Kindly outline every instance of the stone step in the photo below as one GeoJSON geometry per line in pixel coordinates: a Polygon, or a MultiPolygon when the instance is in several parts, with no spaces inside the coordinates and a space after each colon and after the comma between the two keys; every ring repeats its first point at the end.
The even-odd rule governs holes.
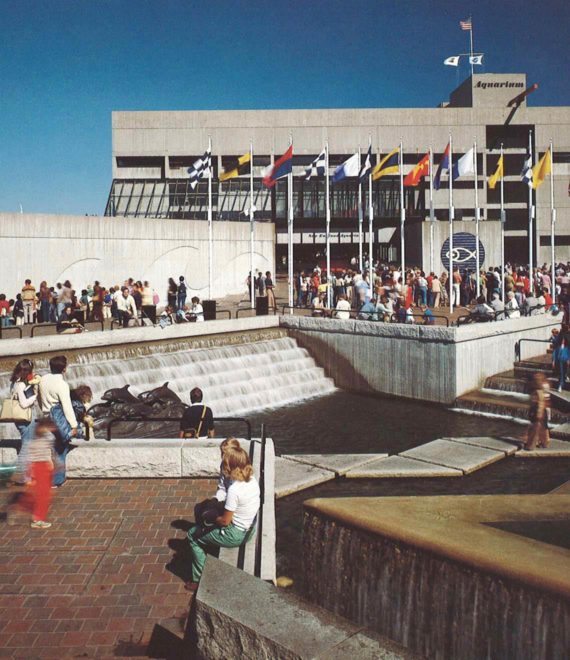
{"type": "Polygon", "coordinates": [[[336,474],[334,470],[319,468],[282,457],[276,457],[275,462],[275,494],[276,498],[280,498],[325,482],[336,478],[336,474]]]}
{"type": "Polygon", "coordinates": [[[463,472],[458,469],[454,469],[399,455],[395,455],[387,458],[374,461],[350,470],[345,474],[346,478],[370,478],[374,479],[391,478],[426,478],[459,477],[463,476],[463,472]]]}
{"type": "Polygon", "coordinates": [[[453,469],[459,470],[464,474],[468,474],[505,458],[506,454],[503,450],[492,449],[479,445],[443,439],[439,439],[403,452],[399,456],[410,458],[453,469]]]}
{"type": "Polygon", "coordinates": [[[344,476],[349,470],[357,468],[379,459],[386,458],[389,454],[336,454],[322,455],[314,454],[312,455],[305,454],[301,455],[283,455],[282,458],[335,472],[336,476],[344,476]]]}
{"type": "Polygon", "coordinates": [[[559,457],[570,458],[570,443],[568,442],[556,439],[551,439],[550,444],[548,448],[540,448],[530,451],[523,450],[516,453],[515,456],[518,458],[550,458],[559,457]]]}
{"type": "MultiPolygon", "coordinates": [[[[528,402],[519,400],[514,397],[506,395],[496,395],[478,390],[460,396],[455,403],[456,408],[484,413],[490,413],[524,420],[528,420],[529,410],[528,402]]],[[[562,423],[570,421],[570,415],[565,414],[554,407],[551,412],[551,421],[554,423],[562,423]]]]}

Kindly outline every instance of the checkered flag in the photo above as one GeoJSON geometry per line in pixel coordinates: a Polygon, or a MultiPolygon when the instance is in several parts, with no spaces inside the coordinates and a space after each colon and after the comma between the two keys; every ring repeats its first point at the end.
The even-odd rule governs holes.
{"type": "Polygon", "coordinates": [[[310,166],[305,169],[305,180],[310,180],[312,176],[324,176],[326,163],[325,150],[323,150],[316,159],[312,162],[310,166]]]}
{"type": "Polygon", "coordinates": [[[529,186],[527,187],[532,187],[533,181],[532,158],[530,151],[527,151],[523,167],[521,174],[521,180],[529,186]]]}
{"type": "Polygon", "coordinates": [[[192,166],[188,168],[189,179],[192,190],[194,190],[199,180],[204,177],[211,177],[211,154],[210,150],[207,150],[202,157],[195,161],[192,166]]]}

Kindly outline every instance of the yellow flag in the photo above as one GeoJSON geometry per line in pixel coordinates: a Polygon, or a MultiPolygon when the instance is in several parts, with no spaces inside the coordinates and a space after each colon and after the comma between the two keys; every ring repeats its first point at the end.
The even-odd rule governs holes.
{"type": "Polygon", "coordinates": [[[541,185],[548,174],[551,173],[551,155],[549,147],[543,156],[533,168],[533,178],[532,185],[533,189],[537,189],[541,185]]]}
{"type": "Polygon", "coordinates": [[[503,155],[501,155],[498,161],[496,170],[493,175],[489,177],[488,186],[491,190],[495,188],[498,180],[504,176],[504,168],[503,155]]]}
{"type": "Polygon", "coordinates": [[[372,180],[375,181],[386,175],[399,173],[399,148],[396,148],[384,157],[372,170],[372,180]]]}
{"type": "Polygon", "coordinates": [[[219,181],[226,181],[241,175],[248,174],[250,173],[250,169],[251,153],[249,152],[236,159],[233,159],[231,163],[224,170],[219,176],[219,181]]]}

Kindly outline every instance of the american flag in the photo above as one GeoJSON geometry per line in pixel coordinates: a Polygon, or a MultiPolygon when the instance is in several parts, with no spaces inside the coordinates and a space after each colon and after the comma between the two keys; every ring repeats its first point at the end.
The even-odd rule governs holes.
{"type": "Polygon", "coordinates": [[[460,25],[461,29],[465,31],[472,30],[472,20],[473,19],[469,18],[468,19],[461,21],[460,20],[460,25]]]}

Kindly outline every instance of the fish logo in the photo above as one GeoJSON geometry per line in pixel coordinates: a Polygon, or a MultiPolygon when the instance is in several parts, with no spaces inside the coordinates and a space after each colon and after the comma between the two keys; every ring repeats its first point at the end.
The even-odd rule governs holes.
{"type": "MultiPolygon", "coordinates": [[[[463,232],[453,234],[453,250],[452,259],[454,267],[457,266],[462,273],[468,270],[473,271],[477,271],[477,248],[476,237],[472,234],[463,232]]],[[[445,269],[449,271],[450,261],[450,250],[449,239],[445,239],[441,249],[441,260],[445,269]]],[[[485,250],[483,244],[479,240],[479,269],[484,265],[485,257],[485,250]]]]}

